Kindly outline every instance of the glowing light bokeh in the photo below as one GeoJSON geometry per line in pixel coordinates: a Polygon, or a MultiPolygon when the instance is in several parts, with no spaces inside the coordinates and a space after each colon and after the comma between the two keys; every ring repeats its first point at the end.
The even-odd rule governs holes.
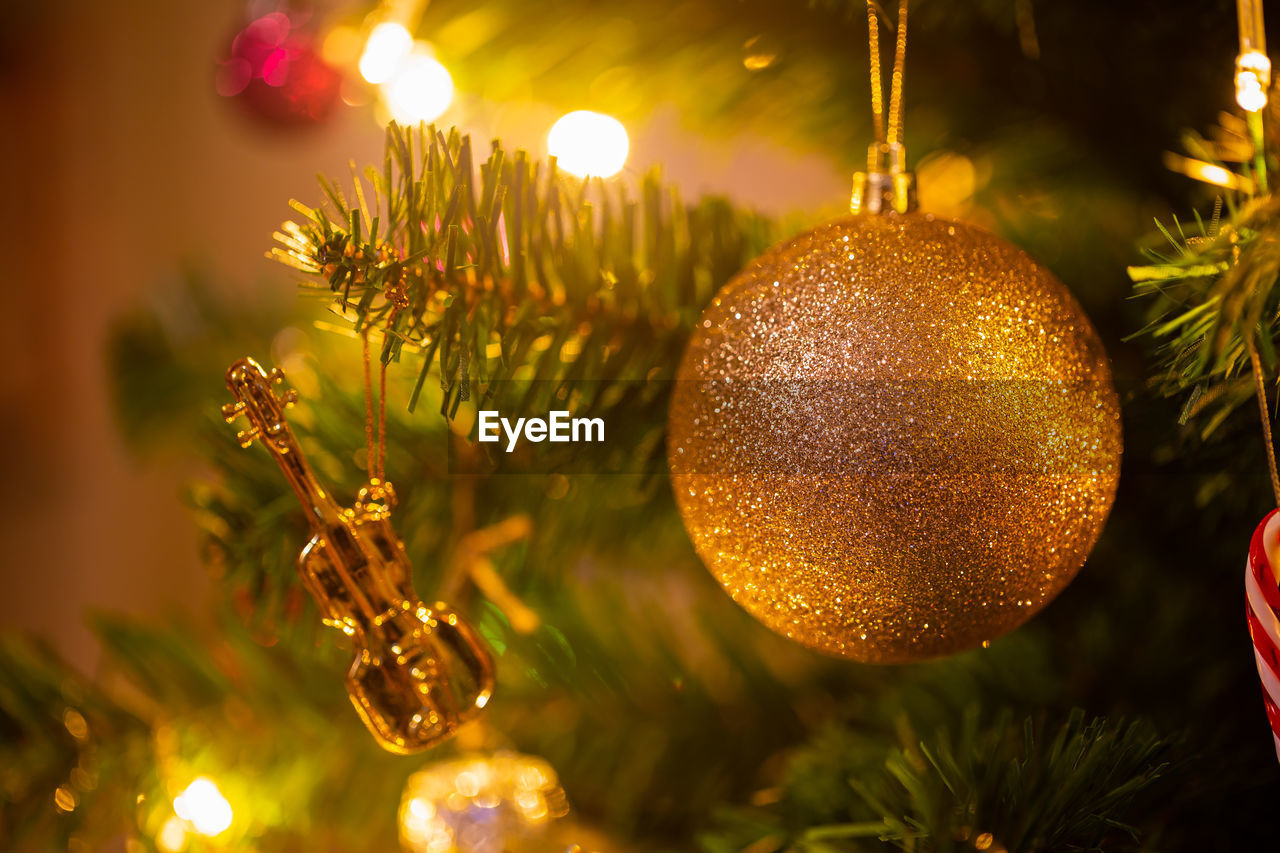
{"type": "Polygon", "coordinates": [[[392,117],[400,124],[413,124],[433,121],[446,111],[452,102],[454,90],[451,75],[441,63],[423,49],[416,49],[383,87],[383,95],[392,117]]]}
{"type": "Polygon", "coordinates": [[[403,25],[392,22],[383,22],[372,29],[358,64],[359,70],[363,78],[370,83],[377,84],[389,81],[409,56],[413,48],[413,37],[403,25]]]}
{"type": "Polygon", "coordinates": [[[1236,58],[1236,71],[1235,82],[1237,103],[1246,111],[1257,112],[1267,105],[1271,73],[1271,63],[1266,54],[1259,50],[1243,50],[1236,58]]]}
{"type": "Polygon", "coordinates": [[[624,127],[616,118],[596,112],[579,110],[567,114],[557,121],[550,130],[547,141],[549,153],[556,157],[560,168],[579,177],[609,177],[618,173],[625,165],[629,151],[629,139],[624,127]]]}
{"type": "Polygon", "coordinates": [[[157,845],[160,849],[176,853],[185,847],[187,839],[187,830],[183,820],[177,817],[171,817],[162,827],[156,838],[157,845]]]}
{"type": "Polygon", "coordinates": [[[1267,94],[1260,81],[1257,74],[1251,71],[1243,71],[1236,76],[1236,101],[1245,111],[1256,112],[1264,108],[1268,102],[1267,94]]]}
{"type": "Polygon", "coordinates": [[[231,825],[233,814],[231,806],[213,781],[206,777],[198,777],[183,792],[175,798],[173,805],[175,813],[181,818],[191,824],[195,831],[203,835],[212,837],[221,834],[231,825]]]}
{"type": "Polygon", "coordinates": [[[335,27],[325,36],[321,46],[321,56],[325,61],[335,65],[343,65],[349,63],[358,63],[358,58],[363,55],[360,34],[356,27],[341,25],[335,27]]]}
{"type": "Polygon", "coordinates": [[[410,853],[483,853],[500,850],[525,850],[564,849],[551,826],[569,812],[567,800],[553,768],[538,757],[500,751],[489,755],[471,755],[433,764],[409,778],[402,800],[399,816],[401,842],[410,853]]]}

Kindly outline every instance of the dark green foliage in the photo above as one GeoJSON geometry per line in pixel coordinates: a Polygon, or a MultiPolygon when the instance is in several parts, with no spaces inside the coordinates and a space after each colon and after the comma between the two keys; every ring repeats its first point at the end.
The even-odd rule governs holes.
{"type": "Polygon", "coordinates": [[[143,721],[106,696],[45,646],[9,637],[0,642],[0,837],[6,850],[34,852],[65,848],[73,836],[95,849],[130,829],[129,815],[139,790],[154,762],[148,744],[149,731],[143,721]],[[68,810],[55,808],[55,790],[61,788],[68,810]]]}
{"type": "Polygon", "coordinates": [[[847,727],[824,729],[790,759],[771,818],[745,812],[725,818],[725,835],[708,837],[705,846],[712,851],[783,849],[816,853],[883,848],[882,841],[907,851],[992,850],[1139,850],[1139,831],[1123,821],[1149,804],[1150,789],[1164,774],[1169,745],[1146,724],[1091,720],[1077,710],[1060,724],[1049,726],[1040,718],[1017,718],[1006,710],[988,718],[975,704],[937,730],[920,731],[905,708],[896,715],[892,731],[847,727]]]}
{"type": "Polygon", "coordinates": [[[1231,185],[1219,191],[1209,223],[1197,211],[1193,227],[1174,219],[1172,229],[1156,223],[1166,246],[1146,250],[1149,265],[1130,267],[1135,295],[1150,299],[1149,320],[1142,333],[1149,335],[1161,368],[1153,383],[1164,394],[1186,397],[1180,420],[1183,424],[1198,418],[1200,437],[1208,437],[1242,404],[1255,394],[1253,359],[1257,357],[1262,382],[1275,371],[1280,319],[1280,202],[1267,192],[1267,165],[1280,149],[1280,135],[1263,133],[1268,121],[1273,129],[1280,115],[1273,102],[1266,115],[1249,114],[1247,120],[1226,113],[1210,139],[1187,133],[1183,142],[1194,160],[1226,177],[1213,180],[1231,185]]]}
{"type": "Polygon", "coordinates": [[[1155,297],[1151,320],[1144,331],[1153,337],[1164,368],[1156,381],[1162,393],[1187,396],[1181,419],[1184,423],[1206,411],[1200,434],[1207,437],[1237,408],[1255,395],[1249,346],[1256,347],[1264,370],[1271,371],[1276,363],[1276,343],[1280,322],[1280,203],[1269,195],[1249,201],[1230,221],[1211,231],[1198,216],[1195,230],[1189,235],[1175,219],[1175,233],[1161,228],[1173,251],[1148,251],[1153,265],[1131,269],[1137,295],[1155,297]]]}

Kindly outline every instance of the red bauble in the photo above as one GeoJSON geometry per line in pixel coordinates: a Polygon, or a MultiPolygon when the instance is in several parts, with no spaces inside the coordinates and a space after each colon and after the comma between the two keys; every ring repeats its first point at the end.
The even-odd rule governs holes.
{"type": "Polygon", "coordinates": [[[219,63],[216,82],[218,94],[237,101],[248,115],[274,127],[304,127],[322,122],[331,114],[338,100],[342,76],[316,53],[314,36],[299,26],[305,18],[277,11],[256,18],[237,34],[231,46],[230,56],[219,63]]]}

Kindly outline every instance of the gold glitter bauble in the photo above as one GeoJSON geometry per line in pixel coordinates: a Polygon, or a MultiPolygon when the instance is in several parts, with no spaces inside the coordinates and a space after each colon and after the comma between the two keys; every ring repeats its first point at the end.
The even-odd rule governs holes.
{"type": "Polygon", "coordinates": [[[1019,249],[973,226],[914,214],[849,217],[820,226],[766,252],[720,291],[700,320],[679,369],[670,412],[668,456],[677,503],[697,552],[734,599],[772,630],[820,651],[870,662],[904,662],[952,653],[997,637],[1026,621],[1065,587],[1081,566],[1101,531],[1117,486],[1121,448],[1119,405],[1104,349],[1085,314],[1063,285],[1019,249]]]}

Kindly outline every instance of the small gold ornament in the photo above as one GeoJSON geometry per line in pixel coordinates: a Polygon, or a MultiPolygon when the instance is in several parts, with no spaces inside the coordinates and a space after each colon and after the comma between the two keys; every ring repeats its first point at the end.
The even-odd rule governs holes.
{"type": "Polygon", "coordinates": [[[768,251],[720,291],[700,320],[680,366],[670,411],[668,457],[677,502],[698,554],[734,599],[768,627],[811,648],[868,662],[911,662],[974,647],[1025,622],[1065,587],[1080,568],[1101,531],[1117,486],[1121,448],[1119,404],[1105,352],[1087,317],[1065,287],[1021,250],[978,228],[914,212],[851,216],[815,228],[768,251]]]}
{"type": "Polygon", "coordinates": [[[554,825],[569,812],[567,800],[553,767],[540,758],[512,752],[499,752],[491,754],[476,754],[434,764],[410,777],[404,791],[399,814],[400,836],[403,849],[417,853],[513,853],[566,849],[568,843],[554,825]]]}
{"type": "Polygon", "coordinates": [[[473,627],[443,602],[427,608],[412,589],[410,561],[389,520],[395,499],[391,484],[375,477],[360,491],[353,507],[341,507],[315,477],[286,422],[283,411],[297,400],[296,390],[277,394],[273,386],[285,380],[278,367],[269,374],[248,357],[230,366],[225,380],[236,401],[222,408],[228,423],[244,414],[251,426],[237,436],[245,448],[258,439],[270,451],[305,509],[313,535],[300,554],[297,569],[320,609],[324,622],[352,636],[357,653],[347,677],[347,688],[354,706],[380,746],[391,752],[410,755],[444,741],[487,704],[494,686],[493,664],[488,651],[473,627]]]}

